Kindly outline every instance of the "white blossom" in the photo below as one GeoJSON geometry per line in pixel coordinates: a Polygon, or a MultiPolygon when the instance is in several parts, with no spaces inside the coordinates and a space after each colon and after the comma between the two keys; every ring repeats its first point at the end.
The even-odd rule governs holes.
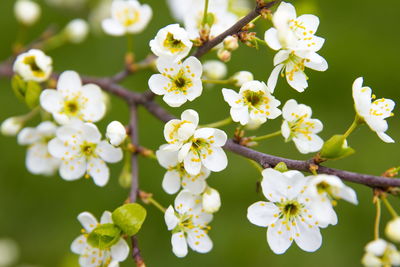
{"type": "Polygon", "coordinates": [[[320,50],[324,42],[323,38],[314,35],[319,25],[319,20],[317,16],[307,14],[297,17],[295,9],[292,4],[282,2],[273,16],[273,20],[274,28],[271,28],[265,32],[265,41],[273,50],[279,50],[274,59],[274,68],[268,80],[268,86],[274,91],[279,74],[285,75],[287,81],[291,87],[302,93],[308,86],[307,77],[304,72],[306,67],[319,71],[324,71],[329,67],[324,58],[315,53],[320,50]]]}
{"type": "Polygon", "coordinates": [[[78,120],[74,120],[69,124],[58,128],[56,132],[56,137],[50,141],[48,147],[50,154],[54,157],[61,159],[61,164],[59,172],[62,178],[69,181],[78,179],[85,175],[85,177],[92,177],[96,185],[103,186],[107,184],[110,174],[106,162],[111,163],[116,163],[122,159],[122,150],[113,146],[106,141],[101,139],[101,134],[95,125],[91,123],[84,123],[78,120]]]}
{"type": "Polygon", "coordinates": [[[366,267],[377,267],[396,266],[400,266],[400,253],[393,244],[389,243],[382,239],[378,239],[368,243],[365,248],[365,253],[362,259],[362,264],[366,267]]]}
{"type": "Polygon", "coordinates": [[[319,228],[328,226],[318,221],[310,206],[311,198],[306,194],[307,184],[308,181],[300,171],[290,171],[282,173],[271,168],[262,170],[263,179],[261,184],[264,196],[270,201],[268,202],[260,201],[253,204],[248,208],[247,216],[250,222],[258,226],[267,227],[267,242],[274,253],[281,254],[285,252],[290,246],[293,241],[304,251],[312,252],[317,250],[321,246],[322,240],[319,228]]]}
{"type": "Polygon", "coordinates": [[[203,74],[204,78],[214,80],[218,80],[222,79],[226,76],[227,72],[227,65],[222,62],[218,60],[209,60],[203,63],[203,74]]]}
{"type": "Polygon", "coordinates": [[[213,216],[210,214],[203,211],[200,198],[183,189],[178,195],[175,200],[174,207],[169,206],[165,213],[164,217],[168,230],[172,231],[171,241],[173,252],[177,257],[185,257],[188,252],[188,246],[193,250],[200,253],[208,253],[214,245],[208,235],[209,228],[208,223],[212,220],[213,216]]]}
{"type": "Polygon", "coordinates": [[[363,78],[359,77],[354,81],[352,90],[353,92],[353,97],[357,114],[365,121],[372,131],[375,131],[381,140],[387,143],[392,143],[395,141],[385,133],[388,128],[388,125],[385,119],[389,117],[393,116],[392,110],[394,109],[395,103],[393,100],[383,98],[372,101],[371,99],[375,99],[375,95],[373,95],[370,87],[362,86],[363,78]]]}
{"type": "Polygon", "coordinates": [[[202,202],[204,210],[209,213],[214,213],[218,211],[220,209],[221,205],[221,201],[219,192],[215,189],[210,187],[206,187],[208,188],[203,192],[202,197],[202,202]]]}
{"type": "Polygon", "coordinates": [[[152,52],[156,55],[160,57],[168,58],[176,63],[178,62],[188,55],[193,45],[189,38],[188,34],[185,29],[179,26],[179,24],[171,24],[159,30],[157,34],[154,39],[150,41],[150,45],[152,52]]]}
{"type": "Polygon", "coordinates": [[[79,260],[79,265],[83,267],[100,267],[105,266],[114,267],[118,267],[120,262],[124,261],[129,256],[129,247],[126,241],[122,237],[113,245],[110,248],[102,249],[92,246],[88,241],[89,234],[97,227],[101,225],[113,223],[111,213],[112,212],[106,211],[103,214],[99,223],[91,213],[87,212],[83,212],[78,215],[78,219],[83,227],[83,234],[76,238],[71,245],[71,251],[76,254],[80,255],[79,260]]]}
{"type": "Polygon", "coordinates": [[[148,84],[152,92],[158,95],[163,95],[163,100],[172,107],[178,107],[185,103],[187,100],[192,101],[201,95],[203,89],[201,80],[202,72],[202,66],[200,61],[192,55],[183,62],[174,63],[167,58],[160,57],[157,61],[157,68],[160,74],[155,74],[150,77],[148,84]]]}
{"type": "Polygon", "coordinates": [[[343,183],[341,179],[336,176],[323,174],[321,174],[314,176],[309,176],[308,179],[309,179],[308,192],[313,200],[311,206],[311,208],[317,219],[321,222],[334,225],[337,224],[337,216],[333,208],[334,204],[337,199],[343,199],[353,204],[357,205],[358,203],[356,194],[354,190],[343,183]]]}
{"type": "Polygon", "coordinates": [[[89,26],[87,22],[85,20],[81,19],[74,19],[67,24],[64,30],[67,37],[70,42],[75,43],[79,43],[83,42],[86,38],[89,32],[89,26]]]}
{"type": "Polygon", "coordinates": [[[152,16],[152,10],[150,6],[146,4],[141,5],[138,0],[114,0],[111,7],[111,18],[106,19],[102,21],[102,25],[103,29],[107,34],[115,36],[120,36],[126,34],[132,34],[141,32],[148,24],[152,16]]]}
{"type": "Polygon", "coordinates": [[[232,76],[232,80],[236,81],[235,82],[234,86],[241,87],[244,83],[255,80],[254,79],[254,77],[252,73],[248,71],[239,71],[232,76]]]}
{"type": "Polygon", "coordinates": [[[40,104],[47,112],[51,113],[56,121],[61,124],[67,124],[73,119],[77,119],[89,122],[97,122],[105,115],[106,107],[101,89],[96,84],[89,84],[83,85],[79,76],[75,71],[65,71],[60,76],[57,85],[57,90],[51,89],[47,89],[42,92],[40,96],[40,104]]]}
{"type": "Polygon", "coordinates": [[[17,0],[14,5],[14,12],[17,19],[19,23],[29,26],[35,24],[40,17],[41,13],[41,9],[39,5],[35,2],[30,0],[17,0]]]}
{"type": "Polygon", "coordinates": [[[26,157],[26,165],[28,170],[33,174],[50,175],[54,174],[57,170],[60,164],[60,160],[54,157],[49,153],[48,148],[48,143],[51,139],[55,137],[57,126],[53,123],[49,121],[46,121],[39,124],[36,128],[28,127],[23,129],[18,135],[18,143],[21,145],[28,145],[26,157]]]}
{"type": "Polygon", "coordinates": [[[400,243],[400,217],[396,217],[388,222],[385,228],[385,233],[387,237],[391,240],[395,242],[400,243]]]}
{"type": "Polygon", "coordinates": [[[46,81],[49,77],[52,71],[52,59],[46,55],[40,50],[32,49],[28,51],[19,55],[16,59],[14,63],[13,68],[14,72],[19,75],[26,81],[31,81],[41,82],[46,81]]]}
{"type": "Polygon", "coordinates": [[[19,258],[20,254],[20,250],[17,243],[13,239],[5,238],[1,238],[0,241],[0,266],[3,267],[15,266],[19,258]]]}
{"type": "Polygon", "coordinates": [[[231,106],[230,113],[233,121],[238,122],[245,126],[250,121],[262,123],[266,122],[269,119],[274,119],[281,115],[281,111],[277,108],[281,103],[271,95],[271,92],[264,82],[256,81],[251,81],[243,84],[240,89],[239,93],[237,93],[233,90],[224,88],[222,91],[225,101],[231,106]]]}
{"type": "Polygon", "coordinates": [[[24,125],[24,120],[20,117],[10,117],[5,120],[2,123],[0,127],[1,133],[6,136],[14,136],[18,134],[18,133],[24,125]]]}
{"type": "Polygon", "coordinates": [[[322,123],[317,119],[311,119],[312,112],[311,108],[303,104],[298,104],[295,100],[291,99],[292,100],[287,101],[282,110],[282,115],[284,120],[281,128],[282,134],[287,141],[293,140],[297,148],[300,152],[304,154],[318,151],[322,148],[324,141],[316,134],[322,131],[323,127],[322,123]]]}
{"type": "Polygon", "coordinates": [[[125,127],[118,121],[113,121],[107,125],[106,136],[109,141],[113,146],[117,146],[121,145],[124,140],[126,139],[127,135],[125,127]]]}
{"type": "Polygon", "coordinates": [[[174,194],[178,192],[181,187],[195,194],[201,194],[205,189],[207,185],[206,180],[210,174],[210,171],[203,166],[200,171],[197,175],[192,175],[187,172],[184,167],[183,163],[178,161],[178,151],[173,151],[165,150],[166,145],[162,145],[156,152],[157,159],[161,166],[167,169],[162,182],[162,186],[165,192],[169,194],[174,194]]]}

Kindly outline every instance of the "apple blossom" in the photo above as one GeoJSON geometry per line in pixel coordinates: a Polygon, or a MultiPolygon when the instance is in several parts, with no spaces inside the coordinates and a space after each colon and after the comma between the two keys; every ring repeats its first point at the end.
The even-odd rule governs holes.
{"type": "Polygon", "coordinates": [[[152,10],[150,6],[146,4],[141,5],[138,0],[114,0],[111,7],[111,18],[108,18],[102,21],[102,25],[103,29],[107,34],[115,36],[121,36],[125,34],[133,34],[141,32],[148,24],[152,16],[152,10]]]}
{"type": "Polygon", "coordinates": [[[195,194],[201,194],[205,189],[207,185],[206,180],[210,174],[210,171],[203,166],[200,172],[196,175],[192,175],[187,172],[184,167],[183,163],[178,161],[178,151],[173,151],[165,150],[166,145],[162,145],[156,152],[157,159],[161,166],[167,169],[162,182],[162,186],[165,192],[169,194],[174,194],[178,192],[181,187],[195,194]]]}
{"type": "Polygon", "coordinates": [[[297,171],[289,171],[282,173],[271,168],[262,170],[263,179],[261,184],[264,196],[270,201],[268,202],[260,201],[253,204],[248,208],[247,216],[250,222],[258,226],[267,227],[267,242],[274,253],[281,254],[285,252],[290,246],[293,241],[304,251],[312,252],[317,250],[321,246],[322,240],[319,228],[328,226],[321,223],[317,220],[310,207],[311,198],[306,194],[307,180],[301,172],[297,171]]]}
{"type": "Polygon", "coordinates": [[[311,118],[312,112],[311,108],[303,104],[299,104],[293,99],[287,101],[282,110],[282,115],[284,120],[281,127],[282,134],[284,138],[288,141],[293,140],[297,148],[300,152],[304,154],[318,151],[322,148],[324,141],[316,134],[323,130],[323,125],[319,120],[311,118]]]}
{"type": "Polygon", "coordinates": [[[40,17],[41,13],[41,9],[39,5],[35,2],[30,0],[17,0],[14,5],[14,12],[17,19],[19,23],[29,26],[35,24],[40,17]]]}
{"type": "Polygon", "coordinates": [[[324,42],[323,38],[314,35],[319,25],[319,18],[313,15],[303,15],[297,18],[295,9],[291,4],[282,2],[274,14],[273,19],[274,28],[271,28],[265,32],[265,41],[273,50],[279,50],[274,59],[274,68],[268,80],[268,86],[274,91],[279,74],[284,73],[290,86],[299,92],[303,92],[308,86],[307,77],[304,72],[306,67],[319,71],[325,71],[328,67],[327,63],[324,58],[315,53],[320,50],[324,42]]]}
{"type": "Polygon", "coordinates": [[[32,81],[41,82],[45,81],[49,78],[52,71],[52,59],[48,56],[44,54],[41,50],[35,49],[31,49],[26,52],[19,55],[18,56],[15,61],[13,67],[14,72],[22,77],[26,81],[32,81]]]}
{"type": "Polygon", "coordinates": [[[57,127],[55,124],[49,121],[44,121],[35,128],[28,127],[23,129],[18,135],[18,143],[21,145],[29,145],[28,150],[27,148],[26,163],[27,168],[32,174],[53,175],[58,168],[60,164],[60,160],[54,157],[49,153],[48,148],[48,143],[55,135],[57,127]]]}
{"type": "Polygon", "coordinates": [[[85,175],[87,177],[91,176],[97,186],[105,186],[109,179],[110,174],[106,162],[111,163],[116,163],[122,159],[122,150],[113,146],[106,141],[101,139],[101,134],[95,125],[91,123],[84,123],[78,120],[74,120],[70,124],[62,126],[56,131],[56,137],[49,142],[48,148],[51,155],[56,158],[61,159],[61,164],[59,172],[62,178],[69,181],[78,179],[85,175]]]}
{"type": "Polygon", "coordinates": [[[388,128],[388,125],[385,119],[389,117],[393,116],[392,110],[394,109],[395,103],[393,100],[383,98],[372,101],[370,100],[375,98],[370,87],[362,86],[363,78],[359,77],[354,81],[352,89],[356,112],[365,122],[369,126],[371,130],[376,132],[379,138],[383,141],[387,143],[392,143],[395,141],[385,133],[388,128]]]}
{"type": "Polygon", "coordinates": [[[153,53],[157,56],[167,58],[177,63],[178,62],[188,55],[193,45],[189,38],[188,34],[185,29],[179,26],[179,24],[171,24],[159,30],[157,34],[154,39],[150,41],[150,46],[153,53]]]}
{"type": "Polygon", "coordinates": [[[188,191],[182,190],[175,199],[174,207],[169,206],[165,213],[164,217],[168,230],[172,231],[171,242],[174,254],[178,257],[185,257],[188,252],[188,245],[193,250],[200,253],[207,253],[212,249],[213,244],[207,233],[209,229],[208,223],[212,220],[213,216],[210,214],[204,212],[199,198],[188,191]]]}
{"type": "Polygon", "coordinates": [[[281,115],[281,111],[277,108],[281,103],[271,95],[271,92],[264,82],[256,81],[250,81],[243,84],[240,89],[239,93],[237,93],[233,90],[224,88],[222,91],[224,99],[231,107],[230,111],[233,121],[238,122],[245,126],[249,121],[263,123],[270,119],[274,119],[281,115]]]}
{"type": "Polygon", "coordinates": [[[96,122],[103,118],[106,110],[106,107],[101,89],[96,84],[89,84],[83,85],[77,72],[71,71],[65,71],[60,76],[57,85],[57,90],[51,89],[47,89],[42,92],[40,96],[40,104],[47,112],[51,113],[56,121],[61,124],[67,124],[73,119],[77,119],[89,122],[96,122]]]}
{"type": "Polygon", "coordinates": [[[343,199],[351,203],[356,205],[358,204],[357,197],[355,191],[351,188],[347,186],[336,176],[323,174],[313,176],[309,176],[308,192],[313,200],[311,205],[311,209],[312,209],[317,219],[321,222],[334,225],[337,223],[337,217],[335,212],[333,209],[334,202],[337,199],[343,199]]]}
{"type": "Polygon", "coordinates": [[[173,63],[167,58],[162,57],[157,60],[157,68],[160,74],[155,74],[150,77],[148,84],[152,92],[158,95],[163,95],[163,100],[172,107],[178,107],[185,103],[187,100],[192,101],[201,95],[203,87],[201,82],[202,70],[201,62],[196,58],[191,56],[183,62],[173,63]]]}
{"type": "Polygon", "coordinates": [[[82,230],[83,234],[76,238],[71,245],[71,251],[76,254],[80,255],[79,260],[79,265],[83,267],[108,266],[119,267],[118,263],[123,261],[129,256],[129,247],[126,241],[120,236],[117,240],[113,240],[112,245],[104,247],[97,246],[90,241],[91,233],[96,230],[96,228],[113,224],[111,213],[112,212],[106,211],[103,214],[99,223],[91,213],[87,212],[83,212],[78,215],[78,219],[82,225],[84,229],[82,230]]]}
{"type": "Polygon", "coordinates": [[[113,146],[117,146],[121,145],[124,140],[126,139],[127,135],[125,127],[118,121],[113,121],[107,125],[106,136],[109,141],[113,146]]]}

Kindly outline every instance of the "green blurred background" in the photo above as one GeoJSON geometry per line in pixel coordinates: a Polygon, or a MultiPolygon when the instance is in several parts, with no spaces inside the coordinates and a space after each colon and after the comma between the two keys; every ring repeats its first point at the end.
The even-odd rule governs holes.
{"type": "MultiPolygon", "coordinates": [[[[307,266],[359,266],[364,245],[372,239],[373,218],[375,213],[371,200],[371,189],[351,184],[357,190],[360,204],[356,207],[342,201],[337,208],[339,225],[322,230],[324,244],[316,253],[303,252],[293,245],[285,255],[275,255],[270,251],[265,238],[266,229],[254,226],[246,218],[246,210],[249,205],[263,197],[254,191],[260,175],[244,159],[229,153],[229,168],[222,172],[213,174],[208,180],[209,184],[220,191],[223,203],[221,210],[215,216],[210,234],[214,242],[214,248],[210,253],[203,255],[192,252],[184,259],[176,258],[171,250],[170,234],[167,230],[161,213],[152,206],[147,207],[148,217],[139,235],[140,248],[148,266],[307,266]]],[[[294,2],[299,14],[314,13],[320,17],[321,23],[317,34],[327,39],[320,53],[329,62],[329,70],[323,73],[308,71],[309,87],[302,95],[290,88],[283,80],[279,81],[275,96],[283,102],[292,98],[313,107],[315,117],[324,121],[324,130],[321,135],[325,139],[336,133],[343,133],[351,123],[354,115],[350,86],[356,77],[364,76],[366,84],[372,87],[378,98],[383,96],[398,101],[400,78],[398,71],[400,36],[398,13],[400,2],[394,0],[379,4],[375,0],[332,1],[300,0],[294,2]]],[[[78,235],[81,227],[75,217],[82,211],[89,211],[99,217],[104,210],[113,210],[126,199],[128,192],[120,187],[117,180],[121,164],[113,166],[111,180],[105,188],[96,187],[91,180],[82,179],[74,182],[66,182],[57,176],[51,177],[34,176],[27,172],[24,164],[25,148],[17,145],[15,138],[0,136],[0,238],[6,237],[14,239],[19,244],[21,257],[18,262],[47,267],[68,267],[77,266],[77,257],[69,252],[70,243],[78,235]]],[[[90,75],[110,75],[121,69],[126,46],[125,38],[92,35],[87,41],[78,45],[68,45],[50,52],[56,71],[73,70],[90,75]]],[[[346,159],[326,164],[334,167],[378,175],[390,167],[400,165],[398,155],[400,144],[385,144],[364,125],[350,137],[349,144],[357,150],[356,154],[346,159]]],[[[241,46],[229,63],[229,74],[245,69],[253,72],[256,79],[266,81],[272,68],[273,51],[263,46],[258,50],[241,46]]],[[[227,117],[230,112],[222,97],[221,87],[216,86],[205,90],[201,98],[171,111],[178,116],[183,109],[194,108],[200,113],[201,123],[207,123],[227,117]]],[[[144,58],[149,52],[148,44],[159,28],[174,22],[164,2],[160,0],[141,0],[150,4],[154,11],[154,16],[148,29],[135,37],[135,51],[138,59],[144,58]]],[[[173,202],[174,196],[167,195],[160,187],[164,171],[157,162],[147,159],[140,159],[140,179],[141,189],[154,193],[156,199],[166,206],[173,202]]],[[[12,12],[14,0],[0,0],[0,58],[5,59],[10,55],[11,47],[17,35],[18,27],[12,12]]],[[[29,30],[29,39],[34,38],[50,24],[63,26],[74,17],[86,17],[88,10],[82,11],[50,8],[42,2],[43,15],[39,23],[29,30]]],[[[155,149],[163,143],[162,132],[163,124],[150,116],[145,110],[140,109],[140,141],[142,145],[155,149]]],[[[26,108],[14,97],[8,80],[2,79],[0,83],[0,120],[27,112],[26,108]]],[[[284,143],[282,137],[272,140],[265,141],[256,148],[267,153],[299,159],[309,158],[297,152],[293,143],[284,143]]],[[[103,133],[108,122],[115,119],[128,123],[127,109],[122,101],[112,98],[112,109],[99,125],[103,133]]],[[[135,91],[147,90],[147,81],[152,72],[145,71],[130,78],[123,84],[135,91]]],[[[388,132],[395,140],[400,140],[400,120],[396,117],[389,119],[390,128],[388,132]]],[[[248,134],[260,134],[272,132],[278,129],[281,123],[278,119],[266,123],[257,131],[248,134]]],[[[261,20],[257,29],[261,38],[270,24],[261,20]]],[[[121,266],[135,266],[130,258],[121,266]]],[[[227,132],[232,136],[233,128],[226,127],[227,132]]],[[[388,213],[384,211],[383,221],[388,220],[388,213]]],[[[393,199],[394,207],[398,208],[398,200],[393,199]]]]}

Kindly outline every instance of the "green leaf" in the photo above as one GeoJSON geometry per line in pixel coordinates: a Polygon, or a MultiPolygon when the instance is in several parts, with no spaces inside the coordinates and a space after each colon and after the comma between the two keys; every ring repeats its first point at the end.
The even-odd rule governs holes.
{"type": "Polygon", "coordinates": [[[102,224],[97,227],[91,232],[90,233],[87,239],[88,243],[92,246],[101,249],[105,249],[109,248],[115,244],[117,243],[121,236],[121,229],[117,226],[115,224],[109,223],[107,224],[102,224]]]}
{"type": "Polygon", "coordinates": [[[25,96],[25,101],[27,105],[29,108],[33,108],[37,106],[39,103],[39,98],[42,91],[42,89],[40,85],[36,82],[32,81],[28,81],[27,84],[25,96]]]}
{"type": "Polygon", "coordinates": [[[355,150],[350,147],[348,147],[346,143],[346,139],[344,135],[335,135],[325,142],[320,152],[320,157],[323,159],[340,159],[349,156],[354,153],[355,153],[355,150]]]}
{"type": "Polygon", "coordinates": [[[114,223],[126,234],[130,236],[135,235],[140,229],[146,217],[146,210],[140,205],[136,203],[129,203],[122,206],[116,209],[112,214],[112,218],[114,223]]]}
{"type": "Polygon", "coordinates": [[[215,17],[213,13],[207,13],[205,21],[208,26],[210,27],[214,24],[215,20],[215,17]]]}
{"type": "Polygon", "coordinates": [[[12,88],[14,93],[19,100],[24,102],[25,101],[26,83],[19,75],[15,75],[12,77],[11,84],[12,88]]]}

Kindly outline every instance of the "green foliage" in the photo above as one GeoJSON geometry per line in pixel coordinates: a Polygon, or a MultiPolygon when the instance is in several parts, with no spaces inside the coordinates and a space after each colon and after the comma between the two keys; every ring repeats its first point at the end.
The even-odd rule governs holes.
{"type": "Polygon", "coordinates": [[[280,162],[273,168],[276,170],[282,172],[287,172],[288,170],[287,166],[284,162],[280,162]]]}
{"type": "Polygon", "coordinates": [[[351,155],[356,151],[350,147],[347,146],[346,139],[344,135],[335,135],[325,142],[320,152],[320,157],[323,159],[327,159],[331,160],[335,159],[339,159],[347,157],[351,155]]]}
{"type": "Polygon", "coordinates": [[[117,226],[115,224],[109,223],[108,224],[104,224],[100,225],[93,230],[89,235],[87,239],[88,243],[92,246],[101,249],[105,249],[109,248],[115,244],[117,243],[121,236],[121,229],[117,226]]]}
{"type": "Polygon", "coordinates": [[[135,235],[140,229],[146,217],[147,212],[140,204],[134,203],[129,203],[122,206],[116,209],[112,214],[112,218],[114,223],[126,234],[130,236],[135,235]]]}
{"type": "Polygon", "coordinates": [[[39,99],[42,89],[39,83],[32,81],[25,82],[19,75],[14,75],[11,81],[11,85],[14,93],[15,95],[20,101],[25,102],[28,107],[32,109],[32,108],[36,107],[39,103],[39,99]]]}

